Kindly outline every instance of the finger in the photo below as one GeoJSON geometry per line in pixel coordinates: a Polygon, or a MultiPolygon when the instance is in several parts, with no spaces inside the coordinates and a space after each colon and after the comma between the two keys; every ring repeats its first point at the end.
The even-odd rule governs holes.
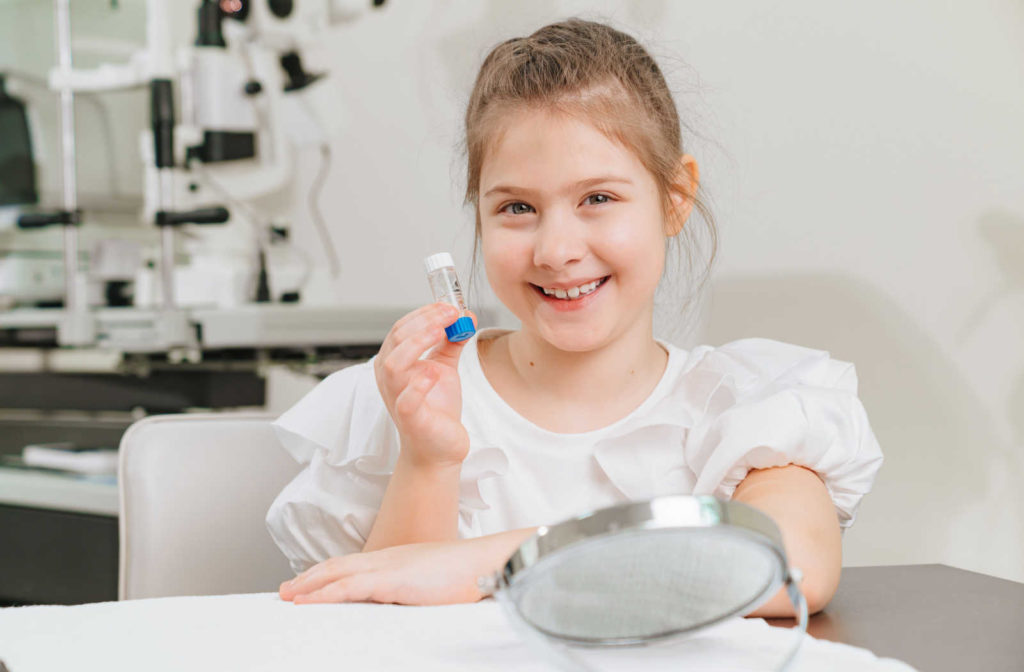
{"type": "MultiPolygon", "coordinates": [[[[427,358],[453,368],[457,368],[459,359],[465,345],[469,339],[458,342],[451,342],[446,338],[444,342],[432,351],[427,358]]],[[[467,311],[467,315],[472,319],[475,330],[477,326],[477,316],[471,311],[467,311]]]]}
{"type": "Polygon", "coordinates": [[[414,321],[425,313],[428,313],[436,309],[437,304],[426,304],[406,314],[400,318],[394,323],[383,341],[378,356],[383,355],[390,351],[399,341],[395,340],[396,336],[400,335],[405,327],[410,321],[414,321]]]}
{"type": "Polygon", "coordinates": [[[423,330],[435,326],[446,327],[455,322],[459,316],[459,311],[455,307],[443,302],[437,302],[426,307],[429,309],[407,321],[399,328],[395,329],[394,336],[394,343],[396,347],[402,342],[423,330]]]}
{"type": "MultiPolygon", "coordinates": [[[[457,319],[457,310],[448,304],[436,303],[429,305],[412,315],[400,326],[396,326],[386,338],[377,354],[375,367],[378,371],[392,379],[390,383],[399,387],[404,387],[405,381],[401,375],[402,371],[408,364],[404,362],[392,362],[391,358],[396,349],[425,331],[429,331],[443,328],[457,319]]],[[[421,352],[412,359],[417,359],[423,353],[421,352]]]]}
{"type": "Polygon", "coordinates": [[[359,571],[366,564],[361,561],[363,554],[351,554],[353,555],[335,557],[322,562],[309,569],[290,581],[282,583],[279,589],[279,594],[282,599],[289,600],[300,594],[311,592],[329,583],[359,571]]]}
{"type": "Polygon", "coordinates": [[[395,406],[396,412],[402,416],[412,414],[423,402],[440,377],[437,372],[428,366],[423,366],[414,377],[396,399],[395,406]]]}
{"type": "Polygon", "coordinates": [[[453,368],[457,368],[459,359],[464,347],[468,341],[452,342],[446,339],[429,354],[428,359],[453,368]]]}
{"type": "Polygon", "coordinates": [[[326,585],[313,592],[297,596],[294,600],[294,604],[337,603],[371,601],[376,583],[376,573],[368,573],[343,578],[326,585]]]}
{"type": "Polygon", "coordinates": [[[382,366],[389,383],[395,387],[391,389],[400,389],[407,386],[414,366],[423,356],[430,349],[441,344],[447,340],[443,326],[436,323],[431,326],[405,340],[390,353],[382,366]]]}

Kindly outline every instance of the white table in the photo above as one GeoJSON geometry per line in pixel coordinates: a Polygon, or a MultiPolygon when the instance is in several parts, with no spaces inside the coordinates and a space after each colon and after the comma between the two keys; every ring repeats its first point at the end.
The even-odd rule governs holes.
{"type": "MultiPolygon", "coordinates": [[[[104,672],[221,671],[271,672],[316,670],[519,671],[555,669],[538,651],[520,639],[495,601],[438,607],[408,607],[375,604],[297,605],[281,601],[274,593],[209,597],[181,597],[92,604],[69,607],[43,606],[0,609],[0,657],[11,672],[49,672],[55,670],[100,670],[104,672]]],[[[581,654],[599,670],[770,670],[781,659],[793,641],[793,631],[769,626],[761,619],[733,619],[688,640],[644,648],[587,651],[581,654]]],[[[795,670],[866,671],[906,672],[910,667],[896,661],[877,658],[868,651],[807,636],[795,670]]]]}

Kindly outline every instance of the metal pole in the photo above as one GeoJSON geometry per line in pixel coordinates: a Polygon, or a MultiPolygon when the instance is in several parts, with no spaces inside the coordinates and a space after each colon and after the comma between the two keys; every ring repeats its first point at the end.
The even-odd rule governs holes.
{"type": "MultiPolygon", "coordinates": [[[[162,226],[160,231],[161,237],[161,260],[160,269],[162,296],[162,302],[165,310],[173,310],[176,306],[176,300],[174,287],[175,265],[175,232],[173,226],[162,226]]],[[[169,168],[160,168],[158,172],[159,187],[158,192],[158,210],[170,210],[173,203],[173,170],[169,168]]]]}
{"type": "MultiPolygon", "coordinates": [[[[63,206],[66,212],[74,214],[77,210],[77,190],[75,140],[74,100],[73,91],[66,85],[60,90],[59,101],[61,140],[63,206]]],[[[83,297],[79,295],[77,281],[79,271],[78,258],[79,244],[77,224],[65,224],[63,228],[63,249],[65,280],[65,308],[68,313],[84,309],[83,297]]],[[[69,73],[72,68],[71,37],[70,32],[70,0],[54,0],[55,24],[58,64],[63,73],[69,73]]]]}

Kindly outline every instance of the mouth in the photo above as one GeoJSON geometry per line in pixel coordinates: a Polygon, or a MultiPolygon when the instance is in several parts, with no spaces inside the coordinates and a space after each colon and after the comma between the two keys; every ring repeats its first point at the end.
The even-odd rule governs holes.
{"type": "Polygon", "coordinates": [[[605,276],[599,279],[589,282],[579,286],[567,289],[559,288],[547,288],[530,283],[533,290],[554,308],[562,310],[571,310],[581,308],[590,303],[593,298],[597,295],[611,276],[605,276]]]}

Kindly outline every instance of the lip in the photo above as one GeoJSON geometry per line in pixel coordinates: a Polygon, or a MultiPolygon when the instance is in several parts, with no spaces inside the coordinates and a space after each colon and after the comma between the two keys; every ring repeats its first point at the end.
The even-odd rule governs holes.
{"type": "Polygon", "coordinates": [[[577,287],[596,281],[602,280],[611,276],[598,276],[585,279],[575,280],[549,284],[542,284],[530,283],[537,287],[552,289],[561,289],[566,290],[577,287]]]}
{"type": "MultiPolygon", "coordinates": [[[[587,308],[602,292],[611,279],[611,276],[602,276],[596,280],[605,280],[591,293],[574,300],[559,299],[553,296],[546,295],[541,287],[530,283],[537,295],[550,307],[554,310],[561,312],[573,312],[587,308]]],[[[578,285],[569,285],[572,287],[578,285]]]]}

